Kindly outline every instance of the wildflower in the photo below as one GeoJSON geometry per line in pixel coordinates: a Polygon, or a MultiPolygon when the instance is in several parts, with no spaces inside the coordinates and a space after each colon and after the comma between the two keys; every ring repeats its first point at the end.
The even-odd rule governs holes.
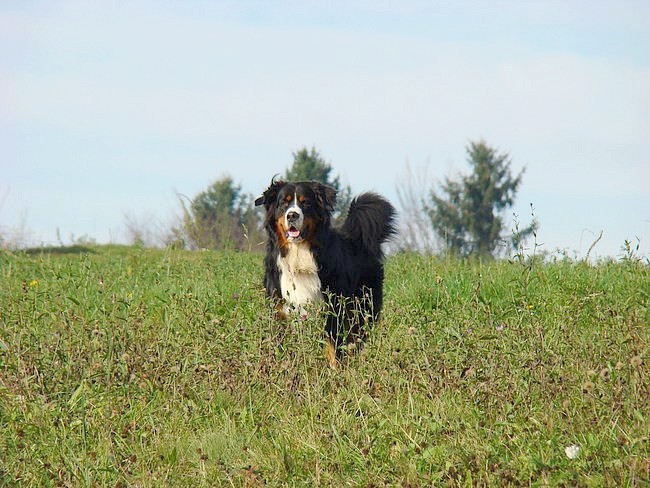
{"type": "Polygon", "coordinates": [[[34,279],[29,282],[29,287],[34,287],[38,285],[39,283],[40,282],[36,279],[34,279]]]}
{"type": "Polygon", "coordinates": [[[505,330],[506,326],[507,325],[503,322],[496,326],[496,330],[497,332],[501,332],[505,330]]]}
{"type": "Polygon", "coordinates": [[[564,450],[566,456],[571,460],[575,459],[578,455],[580,451],[580,447],[576,445],[569,445],[571,446],[566,446],[564,450]]]}

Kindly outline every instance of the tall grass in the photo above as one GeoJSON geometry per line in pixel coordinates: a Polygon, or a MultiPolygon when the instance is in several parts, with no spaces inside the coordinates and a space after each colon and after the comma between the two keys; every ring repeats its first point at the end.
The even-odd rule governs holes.
{"type": "Polygon", "coordinates": [[[392,256],[387,262],[384,313],[362,349],[332,371],[322,356],[322,320],[317,316],[277,323],[261,287],[262,255],[244,253],[200,252],[103,247],[67,254],[39,253],[0,253],[0,484],[28,486],[226,486],[297,485],[314,486],[433,485],[549,485],[640,486],[648,482],[650,459],[648,451],[649,382],[647,369],[649,268],[633,260],[592,265],[567,261],[553,263],[448,261],[408,254],[392,256]]]}

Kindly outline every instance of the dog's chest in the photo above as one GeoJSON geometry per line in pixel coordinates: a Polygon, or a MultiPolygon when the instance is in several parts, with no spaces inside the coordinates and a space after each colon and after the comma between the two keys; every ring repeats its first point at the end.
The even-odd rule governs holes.
{"type": "Polygon", "coordinates": [[[278,267],[280,271],[280,284],[282,295],[287,304],[297,308],[308,303],[313,303],[321,300],[321,283],[318,274],[318,268],[313,255],[306,243],[301,243],[297,244],[289,244],[288,251],[284,257],[280,255],[278,257],[278,267]]]}

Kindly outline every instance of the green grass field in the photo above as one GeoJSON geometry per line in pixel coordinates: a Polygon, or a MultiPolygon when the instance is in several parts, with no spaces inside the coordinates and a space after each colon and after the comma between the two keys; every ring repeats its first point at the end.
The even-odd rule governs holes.
{"type": "Polygon", "coordinates": [[[363,349],[332,371],[323,357],[322,323],[317,316],[286,323],[276,322],[262,289],[262,256],[258,254],[159,250],[115,247],[97,247],[14,254],[0,250],[0,485],[39,486],[395,486],[544,485],[648,486],[650,465],[649,443],[650,389],[648,358],[650,267],[632,260],[594,265],[567,261],[550,263],[449,261],[414,255],[398,255],[388,258],[384,313],[363,349]]]}

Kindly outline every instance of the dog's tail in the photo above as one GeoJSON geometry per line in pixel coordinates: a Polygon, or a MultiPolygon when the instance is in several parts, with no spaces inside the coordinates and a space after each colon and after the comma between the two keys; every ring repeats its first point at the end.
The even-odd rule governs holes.
{"type": "Polygon", "coordinates": [[[375,193],[368,192],[360,195],[351,202],[347,216],[342,226],[343,232],[351,238],[360,242],[365,249],[378,259],[383,256],[381,245],[397,232],[394,221],[396,212],[393,206],[383,197],[375,193]]]}

